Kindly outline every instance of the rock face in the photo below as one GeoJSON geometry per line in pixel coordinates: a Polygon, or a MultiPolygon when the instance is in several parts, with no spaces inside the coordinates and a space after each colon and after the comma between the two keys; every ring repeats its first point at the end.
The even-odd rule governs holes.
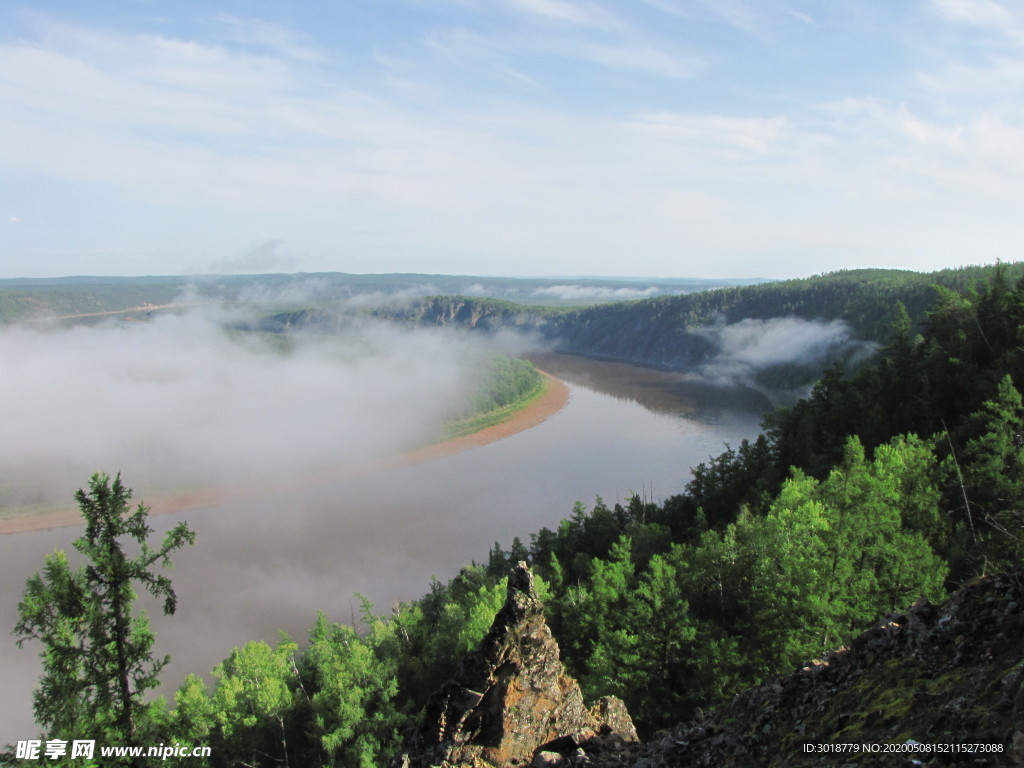
{"type": "Polygon", "coordinates": [[[637,736],[623,702],[608,696],[588,709],[577,682],[565,674],[558,647],[544,619],[543,606],[535,591],[532,572],[521,562],[509,574],[507,599],[479,648],[463,658],[458,675],[430,696],[421,728],[409,739],[406,752],[395,763],[409,768],[463,766],[506,768],[534,765],[570,765],[583,744],[637,742],[637,736]]]}

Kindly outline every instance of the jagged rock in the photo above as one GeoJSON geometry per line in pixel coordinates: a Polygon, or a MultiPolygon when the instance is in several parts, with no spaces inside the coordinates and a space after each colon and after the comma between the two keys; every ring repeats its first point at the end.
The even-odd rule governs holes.
{"type": "Polygon", "coordinates": [[[590,714],[600,725],[599,732],[603,734],[611,734],[627,742],[635,742],[639,740],[635,727],[623,701],[615,696],[604,696],[597,700],[590,710],[590,714]]]}
{"type": "Polygon", "coordinates": [[[466,655],[455,678],[445,684],[428,699],[423,723],[395,764],[415,768],[422,766],[463,766],[508,768],[535,765],[571,765],[568,756],[583,745],[600,738],[614,738],[624,743],[637,740],[636,732],[623,703],[611,696],[601,700],[589,711],[577,682],[565,674],[558,647],[544,619],[543,606],[536,593],[531,571],[521,562],[509,574],[506,601],[478,649],[466,655]],[[562,762],[551,762],[557,754],[562,762]]]}

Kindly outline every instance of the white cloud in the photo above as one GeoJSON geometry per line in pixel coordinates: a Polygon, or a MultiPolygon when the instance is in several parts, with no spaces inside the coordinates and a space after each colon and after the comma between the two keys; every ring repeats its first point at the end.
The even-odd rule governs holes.
{"type": "Polygon", "coordinates": [[[994,27],[1000,29],[1005,29],[1012,24],[1013,17],[1006,7],[992,0],[933,0],[933,5],[941,15],[951,20],[968,22],[980,26],[994,27]]]}
{"type": "Polygon", "coordinates": [[[828,322],[807,320],[794,317],[766,319],[746,319],[730,324],[723,324],[695,330],[715,344],[715,354],[711,361],[702,367],[701,373],[706,377],[724,382],[745,382],[759,371],[771,366],[782,364],[797,364],[821,366],[842,353],[866,354],[874,349],[873,345],[854,340],[846,323],[838,320],[828,322]]]}
{"type": "Polygon", "coordinates": [[[750,4],[741,0],[699,0],[704,6],[731,26],[745,33],[756,35],[760,34],[762,25],[760,16],[750,4]]]}
{"type": "Polygon", "coordinates": [[[432,205],[456,190],[439,178],[457,179],[463,170],[470,181],[479,175],[470,163],[462,167],[458,160],[482,144],[456,124],[443,124],[351,90],[330,86],[328,92],[309,94],[310,84],[279,60],[260,58],[194,42],[137,36],[109,37],[85,30],[86,47],[117,50],[115,59],[83,59],[27,45],[0,46],[0,99],[7,105],[0,122],[5,140],[0,147],[0,158],[6,165],[70,178],[118,184],[159,200],[186,198],[268,210],[333,209],[349,200],[432,205]]]}
{"type": "Polygon", "coordinates": [[[328,57],[309,41],[303,39],[292,31],[280,25],[253,18],[241,18],[229,15],[219,15],[216,20],[230,29],[232,39],[236,42],[268,49],[279,53],[288,58],[303,62],[324,62],[328,57]]]}
{"type": "Polygon", "coordinates": [[[106,130],[131,134],[151,127],[166,130],[197,132],[206,135],[245,135],[269,127],[256,116],[264,115],[277,122],[266,108],[280,99],[276,95],[284,86],[285,73],[275,64],[231,56],[222,50],[180,41],[136,37],[130,40],[114,39],[118,47],[129,48],[123,60],[87,59],[27,45],[7,45],[0,47],[0,92],[11,113],[25,120],[71,131],[61,120],[67,119],[106,130]]]}
{"type": "MultiPolygon", "coordinates": [[[[416,3],[430,23],[408,25],[354,53],[327,35],[292,30],[282,24],[222,15],[202,22],[203,39],[170,24],[135,34],[40,18],[30,33],[0,41],[0,167],[11,173],[84,185],[120,212],[130,200],[192,250],[177,263],[209,264],[211,253],[240,253],[257,218],[296,254],[313,249],[325,268],[409,270],[479,270],[483,253],[491,258],[490,274],[516,262],[526,273],[621,273],[625,254],[639,273],[767,274],[752,254],[787,275],[786,248],[796,242],[810,264],[813,250],[863,259],[884,243],[905,242],[923,263],[936,248],[952,260],[949,230],[968,202],[1021,198],[1020,125],[1024,125],[1024,60],[995,23],[1006,10],[1012,25],[1022,26],[1008,4],[945,1],[925,21],[952,31],[903,50],[911,64],[902,68],[875,60],[862,77],[829,76],[830,52],[814,48],[851,15],[821,13],[821,36],[796,28],[800,13],[778,3],[676,4],[646,0],[674,15],[639,13],[632,7],[545,0],[509,0],[503,5],[452,3],[430,16],[431,3],[416,3]],[[780,39],[788,33],[820,57],[822,89],[809,93],[777,80],[780,39]],[[728,27],[773,32],[756,46],[760,59],[736,48],[728,27]],[[928,201],[935,224],[911,233],[911,207],[928,201]],[[195,234],[180,227],[182,210],[221,222],[195,234]],[[980,45],[969,53],[952,44],[969,22],[980,45]],[[218,234],[217,244],[202,243],[207,231],[218,234]]],[[[979,206],[967,228],[1015,241],[1016,224],[979,206]]],[[[108,244],[109,233],[88,236],[82,226],[50,238],[70,253],[108,244]]],[[[41,195],[35,209],[19,203],[19,215],[30,221],[61,217],[46,208],[57,195],[41,195]]],[[[140,237],[131,250],[155,250],[140,237]]]]}
{"type": "Polygon", "coordinates": [[[660,50],[645,46],[588,44],[581,45],[578,49],[583,57],[613,69],[629,70],[648,73],[663,77],[677,79],[690,79],[699,68],[696,63],[682,61],[677,57],[660,50]]]}
{"type": "Polygon", "coordinates": [[[686,12],[680,5],[675,3],[670,0],[640,0],[643,4],[654,8],[664,13],[677,17],[684,16],[686,12]]]}
{"type": "Polygon", "coordinates": [[[570,2],[566,0],[505,0],[508,4],[520,10],[552,20],[588,27],[611,27],[618,26],[620,22],[610,13],[606,9],[595,3],[587,2],[570,2]]]}
{"type": "Polygon", "coordinates": [[[959,114],[945,118],[935,117],[929,118],[915,112],[905,104],[893,104],[879,99],[849,99],[822,107],[838,121],[834,127],[834,135],[841,140],[851,154],[859,152],[866,168],[872,168],[890,180],[902,177],[905,182],[917,179],[939,187],[920,187],[921,194],[933,195],[943,190],[950,195],[967,190],[995,199],[1021,192],[1020,172],[1024,172],[1024,155],[1019,150],[1024,137],[1024,130],[1020,127],[1024,109],[1013,107],[1004,114],[999,110],[981,110],[974,114],[959,114]]]}
{"type": "Polygon", "coordinates": [[[826,351],[849,340],[851,332],[843,321],[821,323],[795,318],[774,318],[770,320],[747,319],[707,332],[718,340],[721,355],[730,360],[755,367],[820,358],[826,351]]]}
{"type": "Polygon", "coordinates": [[[699,147],[706,148],[711,147],[730,152],[736,151],[758,155],[767,155],[792,147],[793,132],[788,118],[784,116],[764,117],[735,117],[726,115],[674,113],[652,113],[640,116],[632,125],[637,129],[689,148],[699,147]]]}

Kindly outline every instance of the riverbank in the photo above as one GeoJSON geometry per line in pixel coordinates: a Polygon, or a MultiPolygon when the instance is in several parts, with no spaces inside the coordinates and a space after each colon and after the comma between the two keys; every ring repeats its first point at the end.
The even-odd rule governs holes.
{"type": "MultiPolygon", "coordinates": [[[[433,460],[483,446],[537,426],[562,409],[568,403],[569,393],[567,384],[540,370],[545,379],[547,389],[524,408],[514,413],[506,420],[472,433],[397,455],[302,475],[282,481],[222,487],[141,499],[150,509],[150,515],[166,514],[242,501],[408,465],[433,460]]],[[[81,521],[79,509],[70,507],[0,519],[0,535],[71,526],[81,521]]]]}

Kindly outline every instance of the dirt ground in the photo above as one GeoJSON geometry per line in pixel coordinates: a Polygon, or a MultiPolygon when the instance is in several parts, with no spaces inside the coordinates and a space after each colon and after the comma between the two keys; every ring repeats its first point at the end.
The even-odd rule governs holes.
{"type": "MultiPolygon", "coordinates": [[[[503,422],[468,435],[401,454],[338,468],[297,476],[284,481],[211,488],[160,497],[142,499],[150,508],[150,514],[164,514],[198,508],[214,506],[277,493],[436,459],[488,444],[534,427],[552,416],[568,403],[569,393],[566,384],[542,371],[548,381],[547,392],[528,406],[503,422]]],[[[0,535],[75,525],[82,521],[77,506],[30,515],[0,519],[0,535]]]]}

